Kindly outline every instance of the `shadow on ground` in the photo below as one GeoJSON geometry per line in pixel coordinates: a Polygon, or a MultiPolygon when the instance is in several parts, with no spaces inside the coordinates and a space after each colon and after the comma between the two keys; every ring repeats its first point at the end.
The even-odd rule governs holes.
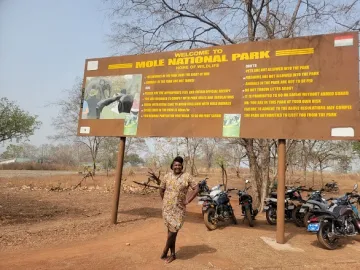
{"type": "Polygon", "coordinates": [[[179,251],[176,253],[177,259],[184,260],[192,259],[198,255],[203,254],[215,253],[218,250],[207,245],[194,245],[192,246],[186,246],[180,247],[179,251]]]}
{"type": "MultiPolygon", "coordinates": [[[[243,222],[243,218],[238,216],[237,219],[238,224],[235,225],[230,222],[232,221],[224,222],[219,222],[218,225],[217,230],[223,230],[229,227],[236,228],[243,230],[254,230],[263,231],[276,232],[276,225],[269,225],[266,220],[259,217],[256,221],[255,219],[254,227],[249,227],[247,221],[243,222]]],[[[138,216],[135,218],[131,221],[144,220],[148,218],[162,218],[162,213],[161,208],[144,207],[140,208],[136,208],[118,212],[123,215],[138,216]]],[[[287,242],[295,236],[301,234],[309,234],[304,227],[296,227],[296,225],[289,221],[290,222],[286,222],[285,231],[290,234],[287,237],[287,242]]],[[[185,223],[188,222],[192,223],[201,224],[205,227],[203,216],[201,212],[186,211],[185,223]]]]}

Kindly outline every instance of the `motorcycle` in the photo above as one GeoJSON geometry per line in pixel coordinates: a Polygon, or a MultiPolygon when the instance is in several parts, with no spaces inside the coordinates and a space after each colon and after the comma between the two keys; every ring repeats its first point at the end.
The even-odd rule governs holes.
{"type": "Polygon", "coordinates": [[[323,190],[313,192],[305,204],[303,204],[301,210],[300,208],[300,212],[304,213],[303,223],[305,227],[308,225],[308,221],[313,217],[315,216],[313,211],[316,210],[325,210],[329,208],[329,201],[335,200],[332,198],[324,199],[322,196],[321,192],[324,190],[322,189],[323,190]]]}
{"type": "MultiPolygon", "coordinates": [[[[285,220],[289,220],[293,219],[293,213],[295,209],[298,210],[301,206],[297,205],[300,203],[304,201],[301,196],[300,190],[305,187],[302,186],[298,186],[300,187],[295,187],[287,190],[285,194],[285,220]]],[[[277,194],[273,192],[270,195],[270,197],[265,199],[265,203],[264,210],[266,212],[266,216],[267,222],[271,225],[276,225],[277,211],[277,194]]]]}
{"type": "Polygon", "coordinates": [[[323,203],[317,202],[313,202],[314,206],[311,210],[310,208],[307,214],[306,214],[304,218],[304,222],[306,222],[306,226],[307,226],[310,220],[317,217],[321,216],[323,211],[333,211],[333,209],[337,206],[343,205],[347,206],[352,207],[354,212],[358,215],[358,211],[356,207],[354,207],[350,202],[349,204],[348,196],[355,196],[353,192],[355,192],[353,191],[349,193],[346,193],[345,195],[338,198],[331,198],[324,200],[327,202],[323,203]],[[329,201],[331,201],[330,205],[329,201]]]}
{"type": "Polygon", "coordinates": [[[300,227],[303,226],[307,226],[307,221],[305,221],[305,216],[310,212],[308,211],[316,207],[317,207],[318,204],[323,204],[327,205],[327,203],[325,199],[322,196],[323,189],[313,191],[312,187],[311,189],[310,187],[309,191],[312,191],[310,195],[308,195],[308,198],[305,203],[302,204],[300,210],[299,209],[299,214],[301,214],[303,218],[302,220],[298,219],[299,220],[295,220],[296,225],[300,227]]]}
{"type": "MultiPolygon", "coordinates": [[[[210,195],[210,192],[212,197],[219,192],[216,191],[220,191],[222,185],[218,185],[210,189],[207,183],[208,177],[205,178],[205,179],[199,182],[199,191],[197,196],[199,205],[203,205],[204,204],[204,200],[203,199],[210,195]]],[[[204,212],[204,207],[202,207],[202,214],[204,217],[205,210],[204,212]]]]}
{"type": "Polygon", "coordinates": [[[319,216],[310,219],[307,230],[317,234],[317,238],[320,244],[327,249],[332,250],[336,249],[338,245],[338,241],[340,238],[356,236],[360,233],[360,220],[356,208],[353,204],[360,202],[360,196],[354,193],[358,186],[355,183],[353,191],[338,199],[336,201],[328,210],[314,210],[314,212],[318,212],[319,216]],[[357,201],[350,202],[354,197],[357,201]]]}
{"type": "Polygon", "coordinates": [[[245,186],[244,190],[242,190],[238,191],[239,201],[239,205],[241,205],[242,215],[243,217],[244,215],[244,221],[247,220],[248,220],[250,228],[251,227],[253,227],[255,218],[258,213],[258,209],[255,209],[254,211],[252,204],[252,196],[246,192],[252,186],[247,187],[246,185],[251,182],[248,180],[245,181],[245,186]]]}
{"type": "Polygon", "coordinates": [[[207,178],[203,179],[203,180],[199,182],[199,188],[198,197],[201,197],[202,196],[210,193],[210,190],[207,184],[207,180],[210,178],[207,178]]]}
{"type": "Polygon", "coordinates": [[[219,221],[226,221],[231,220],[234,224],[238,224],[232,207],[230,203],[230,195],[228,195],[229,192],[238,189],[229,189],[224,191],[219,188],[224,185],[219,185],[212,188],[212,190],[209,195],[206,195],[198,200],[203,201],[202,206],[204,221],[206,227],[210,230],[216,230],[219,221]]]}
{"type": "Polygon", "coordinates": [[[326,183],[324,189],[327,192],[335,192],[335,193],[339,192],[339,188],[337,182],[336,183],[333,179],[331,183],[326,183]]]}

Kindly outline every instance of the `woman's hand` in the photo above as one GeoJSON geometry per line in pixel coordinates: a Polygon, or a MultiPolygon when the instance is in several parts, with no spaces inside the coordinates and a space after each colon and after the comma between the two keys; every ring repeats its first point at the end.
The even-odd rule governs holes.
{"type": "Polygon", "coordinates": [[[159,191],[162,201],[164,197],[164,194],[165,190],[161,188],[160,187],[159,191]]]}

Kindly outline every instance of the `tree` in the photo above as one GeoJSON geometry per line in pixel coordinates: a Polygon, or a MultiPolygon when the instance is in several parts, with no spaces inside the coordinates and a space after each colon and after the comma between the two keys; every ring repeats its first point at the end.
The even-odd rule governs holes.
{"type": "MultiPolygon", "coordinates": [[[[99,152],[99,156],[98,160],[102,163],[104,168],[106,168],[107,172],[111,169],[116,168],[117,162],[118,152],[119,138],[113,137],[108,137],[103,139],[99,152]]],[[[131,155],[138,155],[148,150],[147,145],[145,139],[141,138],[129,137],[126,140],[124,155],[124,161],[128,160],[131,155]]]]}
{"type": "Polygon", "coordinates": [[[136,153],[138,154],[143,153],[148,151],[148,147],[144,138],[128,137],[126,140],[125,148],[125,152],[124,155],[126,156],[130,154],[136,153]]]}
{"type": "MultiPolygon", "coordinates": [[[[293,37],[305,34],[320,34],[328,31],[351,30],[357,30],[359,26],[358,13],[360,1],[348,0],[337,2],[326,0],[293,0],[289,1],[271,0],[216,0],[211,1],[207,0],[172,1],[166,0],[135,0],[131,1],[123,0],[107,0],[111,6],[111,14],[113,21],[113,29],[112,42],[115,48],[130,47],[129,53],[141,53],[201,47],[222,45],[253,41],[293,37]]],[[[264,199],[269,181],[269,170],[271,150],[275,145],[273,140],[245,138],[237,140],[246,150],[249,165],[252,176],[255,181],[259,200],[264,199]]]]}
{"type": "Polygon", "coordinates": [[[11,144],[6,147],[6,151],[5,151],[1,154],[1,158],[5,159],[18,158],[24,157],[24,148],[22,147],[24,146],[11,144]]]}
{"type": "Polygon", "coordinates": [[[190,169],[190,174],[194,176],[196,176],[198,173],[195,162],[196,158],[196,155],[199,154],[200,147],[203,140],[202,138],[184,138],[182,142],[182,144],[184,144],[186,151],[186,160],[188,160],[190,169]]]}
{"type": "Polygon", "coordinates": [[[134,153],[127,155],[124,160],[125,163],[129,163],[133,166],[138,166],[145,163],[144,160],[137,154],[134,153]]]}
{"type": "Polygon", "coordinates": [[[35,130],[40,128],[42,123],[37,120],[37,115],[33,116],[28,113],[24,111],[17,105],[13,102],[8,100],[8,99],[4,97],[0,99],[0,142],[4,142],[10,140],[16,139],[18,141],[33,135],[35,130]]]}
{"type": "Polygon", "coordinates": [[[81,90],[82,86],[82,82],[80,78],[77,78],[75,83],[72,89],[64,91],[67,93],[67,97],[56,102],[54,104],[60,108],[60,112],[53,120],[52,125],[56,128],[57,134],[54,136],[50,136],[51,139],[59,141],[63,141],[68,142],[69,140],[75,143],[82,144],[86,147],[91,155],[93,166],[93,174],[96,170],[97,155],[98,156],[100,145],[102,141],[103,137],[77,136],[78,119],[80,110],[80,104],[82,92],[81,90]]]}
{"type": "Polygon", "coordinates": [[[341,155],[337,157],[336,162],[335,170],[340,173],[348,173],[350,172],[352,168],[351,165],[352,157],[347,155],[341,155]]]}
{"type": "Polygon", "coordinates": [[[360,141],[355,141],[357,142],[352,142],[352,145],[353,153],[358,156],[359,159],[360,157],[360,141]]]}
{"type": "Polygon", "coordinates": [[[207,170],[209,171],[213,164],[214,158],[215,153],[217,144],[218,144],[218,140],[216,139],[204,139],[201,144],[201,149],[204,154],[207,170]]]}

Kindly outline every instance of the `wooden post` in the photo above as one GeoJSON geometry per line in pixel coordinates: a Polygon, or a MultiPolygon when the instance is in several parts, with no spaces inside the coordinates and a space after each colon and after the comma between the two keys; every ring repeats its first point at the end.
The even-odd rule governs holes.
{"type": "Polygon", "coordinates": [[[278,174],[277,197],[277,214],[276,237],[276,242],[280,244],[285,244],[285,227],[284,229],[285,221],[285,179],[286,157],[286,143],[285,139],[278,139],[278,174]]]}
{"type": "Polygon", "coordinates": [[[124,156],[126,137],[120,137],[119,147],[118,151],[118,155],[116,171],[115,178],[115,184],[113,201],[112,214],[112,222],[113,224],[117,224],[117,220],[118,208],[120,196],[121,181],[122,175],[124,156]]]}

